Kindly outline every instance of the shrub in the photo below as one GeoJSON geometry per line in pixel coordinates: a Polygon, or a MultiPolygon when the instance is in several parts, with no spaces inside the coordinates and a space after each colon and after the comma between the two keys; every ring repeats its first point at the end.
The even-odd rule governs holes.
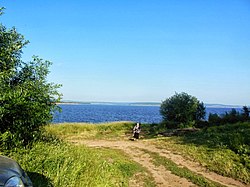
{"type": "MultiPolygon", "coordinates": [[[[50,83],[48,83],[46,79],[49,72],[49,68],[51,62],[43,60],[35,56],[34,56],[32,61],[28,62],[23,62],[21,58],[22,52],[22,48],[28,43],[21,34],[18,33],[15,28],[8,29],[0,23],[0,103],[0,132],[5,136],[14,141],[18,141],[25,145],[27,145],[30,141],[34,140],[36,136],[35,134],[40,131],[40,127],[45,125],[52,120],[53,112],[57,109],[56,102],[60,101],[61,95],[56,91],[61,85],[50,83]]],[[[0,16],[2,13],[2,9],[0,9],[0,16]]]]}
{"type": "Polygon", "coordinates": [[[169,98],[162,102],[160,109],[160,112],[163,117],[163,121],[168,122],[167,124],[171,124],[172,125],[176,122],[177,126],[186,127],[193,126],[195,122],[199,121],[205,118],[205,108],[203,103],[193,96],[189,95],[186,93],[179,93],[181,94],[176,93],[175,95],[169,98]]]}

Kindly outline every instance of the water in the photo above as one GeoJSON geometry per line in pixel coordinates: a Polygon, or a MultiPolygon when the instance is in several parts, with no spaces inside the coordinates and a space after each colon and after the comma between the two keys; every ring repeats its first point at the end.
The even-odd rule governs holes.
{"type": "Polygon", "coordinates": [[[116,121],[134,121],[144,123],[159,123],[162,119],[159,112],[159,106],[141,106],[119,105],[108,105],[86,104],[77,104],[75,105],[59,105],[62,109],[62,113],[56,114],[53,121],[54,123],[73,122],[81,122],[96,123],[116,121]]]}
{"type": "MultiPolygon", "coordinates": [[[[53,123],[59,123],[70,122],[74,123],[78,122],[97,123],[117,121],[132,121],[144,123],[158,123],[162,121],[162,117],[159,111],[160,106],[145,106],[123,105],[114,105],[92,104],[61,104],[59,105],[62,109],[62,113],[56,113],[53,120],[53,123]]],[[[225,113],[231,111],[231,108],[206,108],[206,118],[208,118],[209,113],[216,113],[220,115],[225,113]]],[[[237,112],[241,110],[240,108],[236,108],[237,112]]]]}

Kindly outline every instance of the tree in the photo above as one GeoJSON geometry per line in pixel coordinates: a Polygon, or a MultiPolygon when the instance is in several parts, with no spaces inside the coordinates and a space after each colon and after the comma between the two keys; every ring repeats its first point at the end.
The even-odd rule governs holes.
{"type": "Polygon", "coordinates": [[[203,103],[193,96],[189,95],[188,94],[183,92],[183,93],[178,94],[178,93],[162,102],[160,109],[160,112],[163,117],[163,121],[166,122],[171,122],[179,124],[184,124],[182,125],[187,126],[193,123],[203,119],[205,118],[205,107],[203,103]]]}
{"type": "Polygon", "coordinates": [[[220,124],[222,120],[220,116],[216,113],[210,113],[208,118],[208,122],[211,124],[215,125],[219,125],[220,124]]]}
{"type": "MultiPolygon", "coordinates": [[[[51,62],[42,60],[36,56],[29,62],[23,62],[21,58],[22,52],[22,48],[26,46],[29,42],[24,39],[24,36],[18,33],[15,28],[8,29],[1,24],[0,27],[0,133],[10,132],[16,140],[18,140],[26,144],[33,140],[35,132],[40,132],[40,127],[43,126],[51,121],[53,116],[53,112],[58,109],[55,103],[60,101],[61,95],[57,90],[61,85],[47,82],[47,76],[49,72],[49,67],[51,62]]],[[[0,16],[2,13],[2,7],[0,10],[0,16]]]]}
{"type": "Polygon", "coordinates": [[[243,111],[242,116],[244,121],[245,121],[249,120],[249,116],[250,112],[249,108],[247,106],[243,106],[243,110],[242,108],[243,111]]]}

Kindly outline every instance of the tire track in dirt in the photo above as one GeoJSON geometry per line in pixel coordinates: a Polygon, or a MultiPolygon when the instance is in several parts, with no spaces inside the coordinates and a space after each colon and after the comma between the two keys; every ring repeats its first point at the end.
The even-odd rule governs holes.
{"type": "Polygon", "coordinates": [[[149,154],[147,154],[141,150],[137,149],[134,147],[126,147],[125,149],[121,149],[125,152],[135,161],[137,162],[147,169],[152,175],[154,179],[157,186],[162,187],[166,187],[171,186],[175,187],[180,186],[186,187],[187,186],[194,186],[193,183],[190,182],[184,178],[181,178],[177,176],[172,174],[171,172],[166,170],[163,166],[156,166],[152,163],[152,159],[149,154]]]}
{"type": "Polygon", "coordinates": [[[159,155],[171,160],[177,164],[177,165],[185,167],[194,172],[201,175],[210,180],[221,184],[225,186],[232,187],[248,187],[244,184],[231,178],[225,177],[210,171],[209,171],[198,163],[186,159],[180,155],[175,154],[165,149],[161,149],[157,148],[153,145],[146,141],[119,141],[97,140],[84,140],[74,139],[72,136],[68,141],[75,144],[84,144],[90,147],[99,147],[112,148],[122,150],[129,155],[135,161],[139,163],[149,170],[152,174],[158,187],[166,187],[168,186],[177,187],[197,186],[192,183],[187,180],[187,179],[179,177],[166,170],[164,167],[157,167],[151,162],[152,158],[146,153],[141,150],[140,149],[145,149],[152,152],[158,153],[159,155]],[[138,147],[139,149],[134,149],[138,147]]]}

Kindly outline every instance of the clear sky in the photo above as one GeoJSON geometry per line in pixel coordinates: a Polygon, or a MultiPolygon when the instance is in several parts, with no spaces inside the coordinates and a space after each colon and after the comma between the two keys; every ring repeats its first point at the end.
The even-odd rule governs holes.
{"type": "Polygon", "coordinates": [[[250,105],[250,0],[244,0],[113,0],[10,0],[1,0],[0,5],[6,8],[4,15],[0,17],[0,22],[9,28],[13,26],[31,42],[24,50],[23,61],[30,60],[32,55],[37,55],[42,58],[53,62],[49,78],[50,82],[63,84],[62,91],[64,100],[95,101],[115,101],[120,102],[149,101],[160,102],[176,93],[185,92],[196,97],[205,103],[212,103],[250,105]]]}

